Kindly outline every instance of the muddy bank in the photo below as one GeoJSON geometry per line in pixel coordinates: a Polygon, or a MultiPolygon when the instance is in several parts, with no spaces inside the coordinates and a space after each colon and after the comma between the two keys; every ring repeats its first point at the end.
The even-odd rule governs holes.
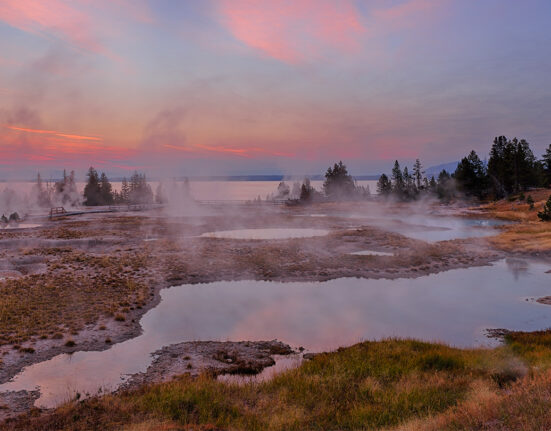
{"type": "Polygon", "coordinates": [[[0,422],[27,412],[32,409],[35,401],[40,395],[38,390],[33,391],[16,391],[0,393],[0,422]]]}
{"type": "Polygon", "coordinates": [[[178,376],[184,374],[196,376],[206,372],[212,375],[231,374],[253,375],[260,373],[263,369],[275,365],[274,355],[289,355],[295,353],[290,346],[276,340],[251,342],[247,341],[235,342],[224,342],[206,341],[184,342],[167,346],[152,353],[155,358],[151,364],[145,372],[132,375],[118,391],[136,388],[147,383],[156,383],[169,381],[178,376]]]}
{"type": "Polygon", "coordinates": [[[551,305],[551,296],[547,296],[539,298],[535,301],[541,304],[547,305],[551,305]]]}

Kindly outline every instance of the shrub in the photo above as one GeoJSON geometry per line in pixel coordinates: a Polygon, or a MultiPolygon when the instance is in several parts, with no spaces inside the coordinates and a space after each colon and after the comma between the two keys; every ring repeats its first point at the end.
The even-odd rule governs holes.
{"type": "Polygon", "coordinates": [[[530,195],[529,194],[526,200],[527,204],[529,205],[529,209],[532,210],[534,209],[534,202],[535,204],[533,197],[530,195]]]}
{"type": "Polygon", "coordinates": [[[547,201],[542,210],[543,211],[538,212],[538,217],[543,221],[551,221],[551,195],[550,195],[547,201]]]}

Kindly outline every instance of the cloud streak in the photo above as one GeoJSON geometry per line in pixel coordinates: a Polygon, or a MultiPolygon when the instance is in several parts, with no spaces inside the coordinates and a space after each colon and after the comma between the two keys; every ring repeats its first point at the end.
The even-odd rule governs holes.
{"type": "Polygon", "coordinates": [[[348,53],[357,52],[361,46],[360,39],[366,30],[362,24],[360,13],[353,0],[342,0],[338,2],[331,0],[271,0],[267,1],[249,0],[223,0],[218,3],[222,22],[236,39],[267,56],[289,63],[298,63],[324,56],[327,49],[348,53]]]}
{"type": "Polygon", "coordinates": [[[102,141],[103,138],[71,134],[67,134],[56,131],[50,130],[46,130],[25,128],[7,125],[4,126],[4,127],[11,130],[25,132],[29,133],[44,134],[53,135],[64,138],[70,139],[83,140],[102,141]]]}

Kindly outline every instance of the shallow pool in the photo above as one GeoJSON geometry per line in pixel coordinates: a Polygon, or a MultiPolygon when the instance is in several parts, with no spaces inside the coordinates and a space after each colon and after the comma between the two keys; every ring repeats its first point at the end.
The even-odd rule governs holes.
{"type": "Polygon", "coordinates": [[[416,214],[408,214],[404,219],[393,217],[383,217],[355,214],[350,218],[356,218],[360,220],[365,220],[365,224],[381,228],[393,232],[398,233],[410,238],[422,240],[428,242],[436,242],[449,240],[493,236],[499,233],[496,227],[505,225],[510,223],[506,221],[482,219],[471,219],[459,217],[418,215],[416,214]]]}
{"type": "Polygon", "coordinates": [[[349,253],[352,255],[365,256],[394,256],[394,253],[369,250],[363,250],[361,251],[353,252],[349,253]]]}
{"type": "Polygon", "coordinates": [[[210,238],[233,239],[262,240],[273,240],[284,239],[303,238],[320,236],[324,236],[330,233],[330,231],[325,229],[295,228],[263,228],[259,229],[243,229],[203,233],[200,237],[210,238]]]}
{"type": "Polygon", "coordinates": [[[36,228],[42,226],[42,224],[32,223],[20,223],[16,224],[0,225],[0,230],[6,230],[23,229],[27,229],[36,228]]]}
{"type": "Polygon", "coordinates": [[[60,355],[48,361],[28,367],[11,382],[0,386],[0,391],[41,388],[41,398],[35,403],[39,406],[53,406],[79,393],[95,393],[101,388],[108,390],[116,388],[124,374],[145,371],[151,360],[150,353],[165,345],[190,340],[262,340],[279,339],[295,347],[303,346],[310,351],[330,350],[364,340],[396,336],[442,341],[458,346],[474,346],[495,343],[484,336],[485,328],[505,328],[523,330],[533,330],[551,327],[551,306],[541,305],[525,298],[551,295],[551,281],[548,264],[516,260],[500,261],[491,266],[452,270],[415,279],[375,280],[349,278],[320,282],[294,282],[240,281],[178,286],[163,290],[161,303],[145,314],[141,320],[144,334],[101,352],[80,352],[60,355]]]}

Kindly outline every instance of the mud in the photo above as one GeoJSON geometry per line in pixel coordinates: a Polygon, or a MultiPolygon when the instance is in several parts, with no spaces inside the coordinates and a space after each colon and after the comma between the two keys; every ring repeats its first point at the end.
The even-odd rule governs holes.
{"type": "Polygon", "coordinates": [[[275,364],[274,355],[289,355],[295,353],[290,346],[276,340],[251,342],[247,341],[235,342],[225,342],[207,341],[185,342],[166,346],[152,354],[155,358],[151,364],[145,372],[133,375],[121,386],[120,391],[138,387],[144,384],[156,383],[169,381],[180,375],[187,374],[195,377],[203,373],[215,376],[225,374],[231,374],[254,375],[275,364]]]}

